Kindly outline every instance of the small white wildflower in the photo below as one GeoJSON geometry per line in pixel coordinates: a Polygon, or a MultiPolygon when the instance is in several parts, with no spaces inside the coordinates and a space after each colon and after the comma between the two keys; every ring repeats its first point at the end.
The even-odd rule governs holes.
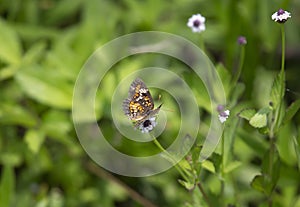
{"type": "Polygon", "coordinates": [[[230,111],[229,110],[225,110],[225,111],[219,113],[218,117],[220,122],[223,123],[227,120],[230,114],[230,111]]]}
{"type": "Polygon", "coordinates": [[[201,31],[205,31],[206,27],[205,29],[205,17],[204,17],[200,14],[196,14],[191,17],[190,17],[188,21],[187,26],[191,28],[193,32],[198,33],[203,32],[201,31]]]}
{"type": "Polygon", "coordinates": [[[280,9],[272,15],[272,20],[273,20],[279,23],[283,23],[287,21],[288,18],[291,18],[291,14],[289,12],[282,10],[284,9],[280,9]]]}
{"type": "Polygon", "coordinates": [[[149,117],[151,118],[147,119],[141,123],[138,127],[141,131],[143,133],[148,133],[153,130],[157,123],[156,122],[156,117],[149,117]]]}

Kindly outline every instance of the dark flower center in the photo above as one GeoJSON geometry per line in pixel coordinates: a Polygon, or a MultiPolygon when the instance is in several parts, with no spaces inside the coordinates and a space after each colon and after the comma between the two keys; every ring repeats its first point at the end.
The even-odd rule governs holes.
{"type": "Polygon", "coordinates": [[[143,124],[144,129],[145,128],[151,125],[151,121],[149,120],[145,120],[143,124]]]}
{"type": "Polygon", "coordinates": [[[193,23],[194,28],[195,27],[199,27],[200,25],[200,21],[199,20],[195,20],[193,23]]]}
{"type": "Polygon", "coordinates": [[[285,13],[286,12],[282,9],[279,9],[277,13],[277,15],[281,15],[285,13]]]}

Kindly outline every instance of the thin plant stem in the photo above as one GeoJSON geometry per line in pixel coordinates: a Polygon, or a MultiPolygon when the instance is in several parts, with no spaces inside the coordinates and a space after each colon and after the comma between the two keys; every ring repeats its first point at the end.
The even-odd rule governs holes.
{"type": "Polygon", "coordinates": [[[130,197],[134,200],[140,204],[145,207],[157,207],[156,205],[136,191],[113,175],[108,172],[107,172],[100,167],[95,164],[91,162],[86,163],[86,167],[88,170],[89,171],[97,176],[116,184],[127,192],[130,197]]]}
{"type": "MultiPolygon", "coordinates": [[[[269,161],[269,175],[271,179],[273,175],[273,165],[274,155],[276,150],[275,139],[275,133],[276,133],[275,129],[278,129],[279,121],[281,117],[280,116],[281,114],[282,100],[281,98],[275,111],[274,121],[271,125],[269,137],[270,138],[270,142],[269,161]]],[[[282,82],[280,83],[282,87],[281,86],[280,94],[280,98],[284,97],[285,83],[285,75],[284,71],[285,65],[285,37],[284,24],[281,24],[281,34],[282,42],[281,40],[282,46],[282,50],[281,67],[280,74],[282,82]]],[[[272,191],[268,198],[268,207],[272,207],[273,202],[272,197],[272,191]]]]}
{"type": "Polygon", "coordinates": [[[199,45],[201,50],[205,53],[205,47],[203,37],[201,33],[199,36],[199,45]]]}
{"type": "Polygon", "coordinates": [[[221,170],[221,197],[223,200],[224,196],[224,190],[225,186],[224,179],[225,171],[224,173],[225,163],[224,155],[225,149],[225,142],[224,137],[223,135],[221,142],[221,163],[222,161],[221,170]]]}
{"type": "MultiPolygon", "coordinates": [[[[170,153],[164,149],[155,137],[152,138],[154,138],[153,141],[156,146],[164,153],[167,155],[169,159],[171,159],[174,164],[175,167],[181,175],[186,181],[189,181],[186,170],[181,168],[179,164],[178,166],[176,163],[176,161],[170,153]]],[[[209,207],[213,207],[212,206],[207,195],[204,190],[200,182],[197,182],[197,187],[198,187],[206,202],[209,207]]]]}
{"type": "Polygon", "coordinates": [[[153,141],[156,146],[171,160],[172,160],[172,161],[174,165],[177,170],[186,181],[189,181],[189,179],[184,169],[182,169],[179,165],[175,164],[177,163],[176,161],[170,153],[164,149],[155,137],[152,138],[154,138],[153,141]]]}
{"type": "Polygon", "coordinates": [[[284,24],[281,24],[281,29],[282,45],[282,51],[281,66],[281,70],[282,74],[284,72],[285,62],[285,37],[284,24]]]}
{"type": "Polygon", "coordinates": [[[199,183],[198,181],[197,186],[202,194],[204,199],[205,199],[206,202],[209,207],[212,207],[212,204],[211,204],[209,199],[202,186],[200,182],[199,183]]]}
{"type": "Polygon", "coordinates": [[[240,58],[238,68],[236,75],[235,75],[232,84],[233,82],[233,85],[234,87],[239,79],[244,63],[245,53],[245,46],[243,45],[242,44],[241,49],[240,58]]]}

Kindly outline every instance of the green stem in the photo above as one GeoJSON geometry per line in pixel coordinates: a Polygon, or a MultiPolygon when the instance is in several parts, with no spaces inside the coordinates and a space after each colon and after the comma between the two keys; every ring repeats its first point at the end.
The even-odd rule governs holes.
{"type": "MultiPolygon", "coordinates": [[[[279,127],[281,116],[282,99],[284,95],[285,85],[285,75],[284,71],[285,65],[285,37],[284,24],[282,24],[281,27],[282,47],[282,48],[281,69],[280,74],[282,82],[280,83],[282,87],[281,86],[280,93],[280,98],[279,103],[276,109],[275,108],[275,113],[274,120],[272,120],[272,124],[271,124],[269,136],[270,140],[269,162],[269,175],[270,179],[272,179],[273,173],[273,163],[275,151],[275,136],[276,132],[279,127]]],[[[272,191],[268,197],[268,206],[271,207],[273,202],[272,197],[272,191]]]]}
{"type": "MultiPolygon", "coordinates": [[[[274,162],[273,159],[274,161],[275,145],[275,139],[274,137],[270,139],[270,145],[269,160],[269,175],[268,175],[270,178],[271,180],[273,176],[273,166],[274,162]]],[[[273,195],[272,191],[268,197],[268,202],[269,207],[272,207],[273,200],[272,199],[272,193],[273,195]]]]}
{"type": "Polygon", "coordinates": [[[285,62],[285,37],[284,24],[281,24],[281,29],[282,45],[282,51],[281,66],[281,70],[282,74],[284,72],[285,62]]]}
{"type": "Polygon", "coordinates": [[[212,207],[212,204],[211,204],[209,199],[202,186],[200,182],[199,183],[198,181],[197,186],[202,194],[204,199],[205,199],[206,202],[209,207],[212,207]]]}
{"type": "Polygon", "coordinates": [[[205,53],[205,47],[203,37],[200,33],[199,38],[199,45],[201,50],[205,53]]]}
{"type": "Polygon", "coordinates": [[[222,161],[221,170],[221,199],[224,199],[224,191],[225,185],[224,181],[225,171],[224,173],[225,163],[224,155],[225,149],[225,143],[224,136],[222,136],[221,145],[221,161],[222,159],[221,163],[222,161]]]}
{"type": "Polygon", "coordinates": [[[179,166],[181,165],[177,165],[177,162],[169,152],[164,149],[155,137],[152,138],[154,138],[153,141],[156,146],[171,160],[172,160],[172,161],[174,165],[177,170],[186,181],[189,181],[188,174],[185,169],[183,169],[179,166]]]}
{"type": "Polygon", "coordinates": [[[238,69],[236,75],[235,75],[232,83],[234,84],[232,84],[234,87],[239,79],[244,63],[245,53],[245,47],[243,44],[241,47],[240,59],[238,69]]]}

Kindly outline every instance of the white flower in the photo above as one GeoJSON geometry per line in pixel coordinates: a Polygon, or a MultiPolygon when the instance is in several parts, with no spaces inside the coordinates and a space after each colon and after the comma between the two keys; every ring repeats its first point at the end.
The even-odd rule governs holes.
{"type": "Polygon", "coordinates": [[[193,32],[195,32],[199,33],[203,31],[205,31],[205,17],[201,16],[203,15],[197,14],[189,18],[187,25],[187,26],[191,28],[193,32]]]}
{"type": "Polygon", "coordinates": [[[284,9],[280,9],[272,15],[272,20],[273,20],[280,23],[285,23],[283,22],[287,21],[288,18],[291,18],[291,14],[289,12],[282,10],[284,9]]]}
{"type": "Polygon", "coordinates": [[[218,117],[220,122],[223,123],[227,120],[230,114],[230,111],[229,110],[225,110],[225,111],[219,113],[218,117]]]}
{"type": "Polygon", "coordinates": [[[147,119],[141,123],[138,127],[141,131],[143,133],[148,133],[153,130],[157,123],[156,122],[156,117],[149,117],[151,118],[147,119]]]}

